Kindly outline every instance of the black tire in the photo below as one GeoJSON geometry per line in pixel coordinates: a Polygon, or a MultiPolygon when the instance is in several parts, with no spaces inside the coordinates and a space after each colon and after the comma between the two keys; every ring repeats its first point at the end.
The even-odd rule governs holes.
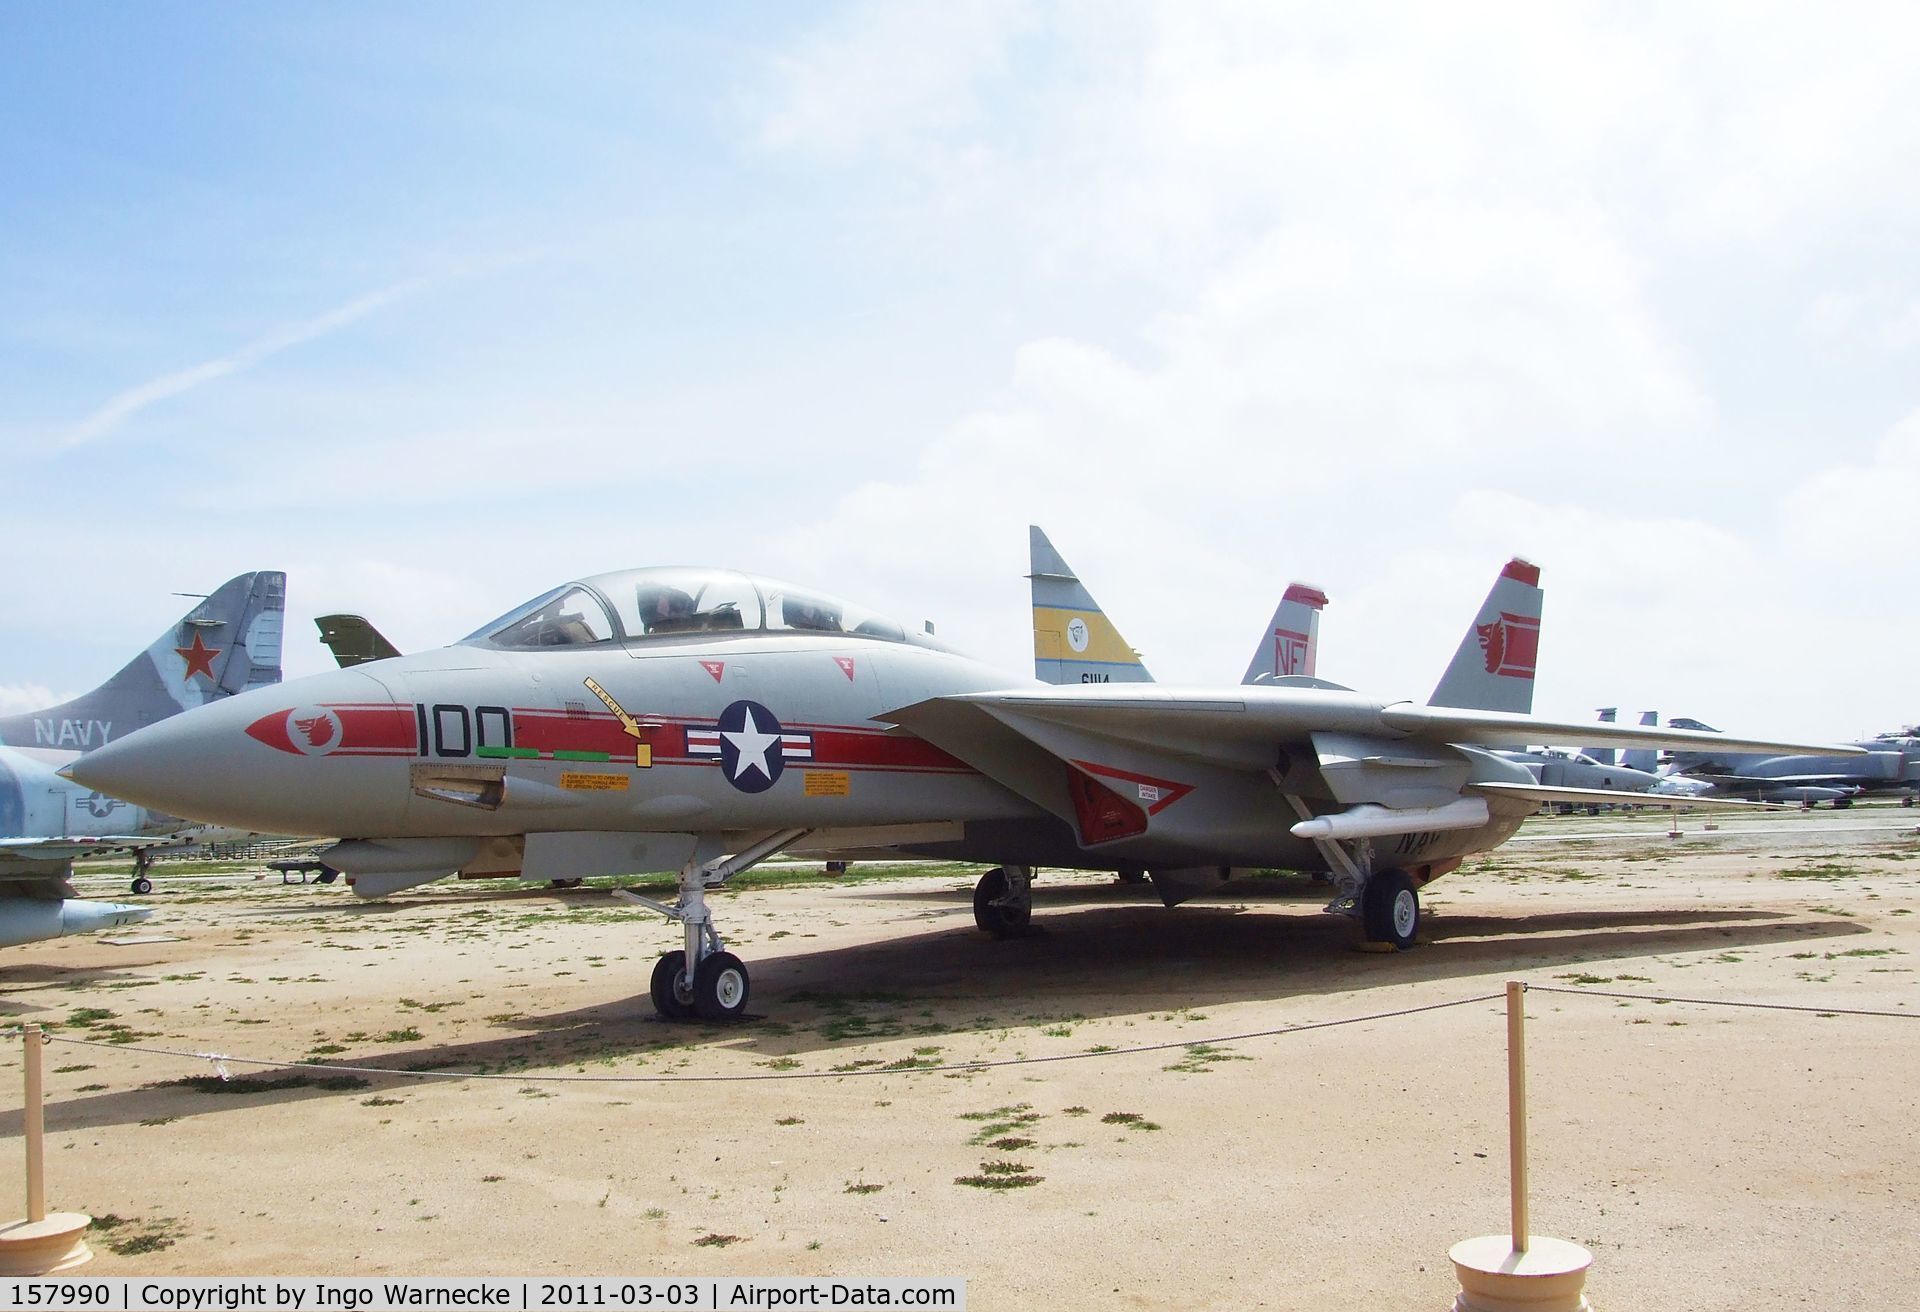
{"type": "Polygon", "coordinates": [[[702,1019],[711,1022],[727,1022],[737,1020],[744,1014],[750,993],[750,978],[744,963],[730,952],[718,952],[705,957],[696,969],[693,988],[695,1008],[702,1019]]]}
{"type": "Polygon", "coordinates": [[[146,895],[151,893],[153,889],[152,881],[143,875],[136,875],[132,881],[131,886],[132,892],[137,895],[146,895]]]}
{"type": "Polygon", "coordinates": [[[1389,943],[1406,950],[1414,945],[1420,927],[1421,915],[1418,893],[1411,877],[1402,870],[1392,869],[1375,874],[1368,882],[1363,895],[1363,923],[1369,941],[1389,943]]]}
{"type": "Polygon", "coordinates": [[[663,955],[657,962],[652,974],[651,995],[656,1012],[665,1020],[685,1020],[694,1017],[695,1011],[692,992],[683,992],[679,979],[685,963],[684,950],[674,950],[663,955]]]}
{"type": "Polygon", "coordinates": [[[317,874],[317,882],[324,885],[330,885],[338,879],[339,871],[329,868],[324,868],[317,874]]]}
{"type": "Polygon", "coordinates": [[[1831,805],[1835,809],[1844,809],[1851,808],[1854,800],[1850,797],[1835,798],[1831,805]]]}
{"type": "Polygon", "coordinates": [[[1132,865],[1126,865],[1118,868],[1116,874],[1117,881],[1124,885],[1143,885],[1149,882],[1147,870],[1142,866],[1132,865]]]}
{"type": "Polygon", "coordinates": [[[1031,906],[1000,904],[998,900],[1006,896],[1012,886],[1004,868],[996,867],[982,875],[976,886],[973,897],[973,907],[977,925],[982,930],[996,937],[1010,937],[1023,933],[1031,920],[1031,906]]]}

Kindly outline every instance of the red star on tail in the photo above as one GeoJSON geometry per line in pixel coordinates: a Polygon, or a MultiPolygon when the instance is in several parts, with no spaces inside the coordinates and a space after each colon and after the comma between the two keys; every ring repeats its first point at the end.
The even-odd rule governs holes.
{"type": "Polygon", "coordinates": [[[186,661],[186,668],[184,679],[189,680],[197,673],[205,676],[209,682],[215,682],[213,663],[223,649],[206,647],[200,633],[195,632],[191,647],[175,648],[176,652],[186,661]]]}

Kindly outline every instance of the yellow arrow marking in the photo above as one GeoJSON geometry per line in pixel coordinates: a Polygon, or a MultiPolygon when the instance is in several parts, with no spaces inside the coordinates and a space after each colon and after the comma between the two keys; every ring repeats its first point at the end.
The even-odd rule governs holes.
{"type": "Polygon", "coordinates": [[[647,740],[647,729],[638,723],[601,684],[591,677],[586,677],[585,684],[621,722],[625,733],[637,740],[635,755],[635,768],[651,768],[651,747],[647,740]]]}

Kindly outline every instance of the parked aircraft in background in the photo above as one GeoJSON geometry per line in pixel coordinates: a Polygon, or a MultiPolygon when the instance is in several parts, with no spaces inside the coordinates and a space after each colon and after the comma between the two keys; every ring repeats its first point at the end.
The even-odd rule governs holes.
{"type": "Polygon", "coordinates": [[[57,771],[83,754],[185,710],[279,681],[285,590],[284,573],[265,571],[235,577],[197,605],[104,684],[79,698],[42,710],[0,718],[0,946],[101,929],[146,918],[148,908],[74,899],[68,881],[75,858],[127,850],[136,852],[135,893],[151,891],[144,872],[147,851],[187,839],[183,821],[60,777],[57,771]]]}
{"type": "MultiPolygon", "coordinates": [[[[656,963],[651,994],[664,1016],[737,1017],[748,1003],[748,971],[716,933],[706,894],[775,853],[885,847],[928,857],[994,863],[975,888],[976,922],[994,934],[1025,929],[1036,865],[1102,869],[1137,862],[1169,904],[1220,886],[1246,867],[1332,871],[1340,910],[1362,919],[1371,938],[1411,946],[1420,925],[1419,886],[1507,839],[1545,795],[1527,772],[1481,745],[1578,734],[1608,742],[1699,747],[1698,733],[1558,723],[1523,715],[1413,705],[1323,688],[1127,685],[1058,687],[1013,680],[869,610],[787,584],[716,569],[637,569],[566,583],[489,622],[457,646],[318,675],[205,706],[111,743],[68,767],[81,784],[212,822],[269,832],[342,838],[319,855],[369,896],[469,869],[517,870],[531,880],[676,870],[679,900],[653,906],[681,924],[684,946],[656,963]]],[[[1516,645],[1488,643],[1481,664],[1494,678],[1511,665],[1516,645]]],[[[1744,738],[1726,742],[1753,751],[1810,750],[1744,738]]]]}
{"type": "MultiPolygon", "coordinates": [[[[1633,793],[1649,792],[1661,781],[1658,775],[1600,761],[1585,753],[1566,748],[1532,748],[1524,751],[1502,750],[1498,755],[1525,765],[1540,784],[1577,789],[1615,790],[1633,793]]],[[[1597,811],[1598,803],[1587,803],[1597,811]]]]}
{"type": "MultiPolygon", "coordinates": [[[[1588,756],[1600,764],[1609,765],[1619,763],[1615,748],[1587,748],[1582,750],[1582,754],[1588,756]]],[[[1597,709],[1597,722],[1610,724],[1616,722],[1617,708],[1613,707],[1597,709]]]]}
{"type": "Polygon", "coordinates": [[[359,615],[333,614],[317,617],[315,622],[322,642],[331,652],[340,668],[350,668],[356,665],[398,656],[398,649],[367,620],[359,615]]]}
{"type": "MultiPolygon", "coordinates": [[[[1708,785],[1714,794],[1811,805],[1822,801],[1845,808],[1859,795],[1904,792],[1910,797],[1920,786],[1920,750],[1906,740],[1869,739],[1850,744],[1851,754],[1755,754],[1711,747],[1674,752],[1671,762],[1673,776],[1708,785]]],[[[1671,726],[1710,734],[1717,731],[1695,719],[1671,718],[1671,726]]]]}
{"type": "MultiPolygon", "coordinates": [[[[1153,682],[1152,676],[1039,526],[1030,526],[1030,570],[1036,679],[1054,685],[1115,682],[1153,682]]],[[[1289,584],[1278,607],[1257,642],[1242,684],[1296,681],[1296,685],[1310,685],[1316,667],[1319,615],[1328,600],[1319,589],[1299,582],[1289,584]]]]}

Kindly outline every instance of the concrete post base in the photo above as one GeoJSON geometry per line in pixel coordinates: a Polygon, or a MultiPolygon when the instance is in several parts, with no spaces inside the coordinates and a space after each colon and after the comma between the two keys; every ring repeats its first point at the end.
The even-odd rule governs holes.
{"type": "Polygon", "coordinates": [[[1563,1240],[1533,1235],[1525,1252],[1514,1252],[1509,1234],[1473,1238],[1454,1245],[1449,1253],[1462,1289],[1454,1305],[1455,1312],[1588,1312],[1589,1305],[1583,1293],[1584,1279],[1593,1257],[1585,1247],[1563,1240]]]}
{"type": "Polygon", "coordinates": [[[0,1227],[0,1276],[21,1276],[49,1274],[75,1268],[91,1260],[93,1254],[83,1238],[92,1218],[83,1214],[54,1212],[39,1221],[18,1220],[0,1227]]]}

